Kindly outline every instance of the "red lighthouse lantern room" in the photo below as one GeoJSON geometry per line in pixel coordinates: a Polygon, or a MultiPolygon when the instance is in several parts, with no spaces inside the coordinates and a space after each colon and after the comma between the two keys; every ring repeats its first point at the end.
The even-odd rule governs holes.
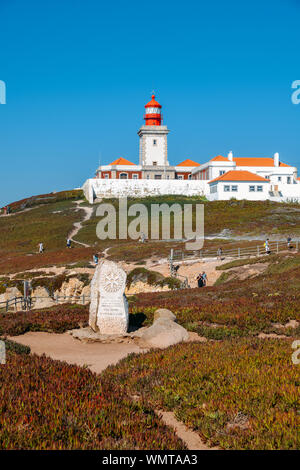
{"type": "Polygon", "coordinates": [[[145,124],[151,126],[160,126],[162,118],[161,111],[162,106],[155,100],[155,96],[153,93],[152,97],[151,101],[150,101],[145,105],[145,109],[146,109],[144,118],[145,120],[145,124]]]}

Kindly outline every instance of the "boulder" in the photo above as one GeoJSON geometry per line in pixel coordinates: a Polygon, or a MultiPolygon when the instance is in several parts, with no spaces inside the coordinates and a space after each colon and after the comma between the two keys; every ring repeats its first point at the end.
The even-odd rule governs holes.
{"type": "Polygon", "coordinates": [[[154,314],[154,322],[159,319],[167,319],[175,322],[176,321],[176,317],[170,310],[163,308],[159,309],[157,309],[154,314]]]}
{"type": "Polygon", "coordinates": [[[176,323],[173,319],[163,318],[159,318],[154,321],[153,325],[146,330],[140,337],[138,341],[139,346],[146,348],[162,348],[162,349],[189,339],[189,335],[186,329],[176,323]]]}

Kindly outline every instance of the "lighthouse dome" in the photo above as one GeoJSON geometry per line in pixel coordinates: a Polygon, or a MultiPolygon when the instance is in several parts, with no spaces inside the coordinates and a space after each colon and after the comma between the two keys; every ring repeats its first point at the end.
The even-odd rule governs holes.
{"type": "Polygon", "coordinates": [[[155,100],[155,96],[153,93],[151,101],[148,102],[145,106],[145,108],[159,108],[163,107],[155,100]]]}

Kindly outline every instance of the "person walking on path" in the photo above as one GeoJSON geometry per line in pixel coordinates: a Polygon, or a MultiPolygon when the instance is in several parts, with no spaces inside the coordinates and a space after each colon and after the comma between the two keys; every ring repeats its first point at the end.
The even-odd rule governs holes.
{"type": "Polygon", "coordinates": [[[202,275],[203,285],[204,286],[206,286],[208,281],[207,274],[203,271],[202,275]]]}
{"type": "Polygon", "coordinates": [[[292,238],[289,236],[288,235],[287,241],[287,245],[288,249],[291,249],[293,247],[291,246],[292,238]]]}
{"type": "Polygon", "coordinates": [[[71,248],[71,239],[67,238],[67,248],[71,248]]]}
{"type": "Polygon", "coordinates": [[[219,247],[217,251],[217,259],[222,260],[222,256],[223,252],[221,247],[219,247]]]}
{"type": "Polygon", "coordinates": [[[39,252],[41,255],[44,251],[44,246],[42,242],[40,242],[39,245],[39,252]]]}
{"type": "Polygon", "coordinates": [[[94,254],[93,256],[93,260],[96,265],[98,264],[99,259],[98,254],[94,254]]]}

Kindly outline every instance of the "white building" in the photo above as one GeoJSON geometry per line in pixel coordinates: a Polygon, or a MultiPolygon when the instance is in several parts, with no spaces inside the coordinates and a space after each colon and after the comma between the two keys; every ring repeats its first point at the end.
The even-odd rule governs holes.
{"type": "Polygon", "coordinates": [[[145,124],[139,129],[138,134],[140,139],[139,152],[139,165],[121,157],[117,159],[108,165],[101,165],[96,172],[96,177],[85,182],[83,189],[88,200],[92,202],[97,198],[128,196],[136,196],[173,194],[184,195],[204,195],[211,200],[219,199],[224,200],[234,197],[237,199],[264,200],[268,199],[276,201],[293,200],[300,200],[300,180],[297,176],[297,168],[280,161],[279,154],[275,153],[273,158],[269,157],[234,157],[231,151],[226,158],[220,155],[202,164],[196,162],[190,159],[186,159],[175,166],[169,165],[167,138],[170,131],[167,126],[162,124],[161,106],[152,94],[152,100],[145,105],[145,124]]]}

